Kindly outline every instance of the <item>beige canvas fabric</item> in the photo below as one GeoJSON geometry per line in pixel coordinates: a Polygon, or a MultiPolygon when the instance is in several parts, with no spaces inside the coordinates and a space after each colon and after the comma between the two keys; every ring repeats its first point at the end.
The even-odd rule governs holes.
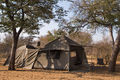
{"type": "MultiPolygon", "coordinates": [[[[45,45],[46,46],[42,49],[35,48],[32,46],[31,45],[27,46],[26,45],[21,47],[17,49],[16,56],[16,58],[15,63],[17,67],[20,67],[30,69],[36,68],[51,69],[59,69],[70,70],[78,68],[82,65],[87,66],[88,66],[88,64],[85,52],[84,53],[84,48],[79,44],[69,38],[65,36],[61,36],[63,37],[60,37],[56,39],[45,45]],[[76,57],[71,57],[71,53],[73,51],[76,53],[76,57]]],[[[9,61],[9,58],[8,58],[5,63],[5,65],[8,65],[9,61]]]]}

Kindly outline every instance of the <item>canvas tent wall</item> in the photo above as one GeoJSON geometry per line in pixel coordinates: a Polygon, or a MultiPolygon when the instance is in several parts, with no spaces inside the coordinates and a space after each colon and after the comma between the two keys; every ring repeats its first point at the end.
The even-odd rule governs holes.
{"type": "MultiPolygon", "coordinates": [[[[75,64],[77,64],[83,65],[87,64],[87,60],[86,55],[84,51],[84,49],[81,45],[77,43],[65,36],[62,36],[47,44],[45,46],[43,49],[39,49],[35,48],[32,46],[23,46],[17,49],[16,58],[15,63],[17,67],[20,67],[29,69],[36,68],[53,69],[62,69],[67,70],[74,69],[76,68],[75,64]],[[76,57],[74,60],[73,57],[71,57],[71,52],[74,51],[76,52],[76,57]],[[77,60],[77,63],[76,62],[77,60]]],[[[6,66],[9,62],[9,57],[5,64],[6,66]]],[[[76,66],[79,67],[78,65],[76,66]]]]}
{"type": "MultiPolygon", "coordinates": [[[[35,56],[38,52],[38,49],[31,45],[26,45],[19,47],[16,51],[15,62],[15,66],[18,67],[23,67],[28,66],[28,62],[31,61],[34,59],[33,56],[35,57],[34,54],[35,56]],[[32,60],[32,58],[33,58],[33,59],[32,60]],[[28,60],[29,60],[30,61],[28,61],[28,60]]],[[[10,56],[9,55],[7,59],[4,64],[6,66],[10,65],[9,64],[10,56]]],[[[31,64],[32,64],[32,63],[31,62],[31,64]]]]}
{"type": "MultiPolygon", "coordinates": [[[[73,66],[75,63],[76,62],[72,63],[73,58],[72,60],[72,57],[70,56],[71,52],[72,51],[76,51],[76,57],[77,57],[76,59],[77,63],[82,63],[79,65],[83,65],[88,67],[88,64],[85,52],[84,53],[84,48],[79,44],[69,38],[65,36],[61,36],[63,37],[60,37],[51,42],[46,45],[45,44],[45,48],[39,52],[39,56],[36,60],[34,67],[35,68],[55,69],[59,69],[70,70],[75,68],[77,67],[73,66]],[[59,56],[57,59],[56,56],[59,56]]],[[[78,68],[78,65],[77,66],[78,68]]]]}
{"type": "MultiPolygon", "coordinates": [[[[26,46],[23,46],[21,47],[16,50],[16,54],[15,61],[16,65],[20,65],[21,67],[25,54],[26,50],[26,46]]],[[[4,64],[5,65],[9,65],[10,56],[10,54],[4,64]]]]}
{"type": "MultiPolygon", "coordinates": [[[[63,69],[67,70],[68,68],[68,53],[66,52],[60,51],[60,57],[59,58],[55,56],[51,58],[51,56],[47,54],[49,53],[44,52],[40,52],[40,53],[35,63],[34,68],[38,68],[49,69],[63,69]]],[[[55,50],[57,51],[52,51],[54,52],[50,51],[50,54],[52,53],[56,53],[57,52],[58,54],[59,50],[55,50]]]]}

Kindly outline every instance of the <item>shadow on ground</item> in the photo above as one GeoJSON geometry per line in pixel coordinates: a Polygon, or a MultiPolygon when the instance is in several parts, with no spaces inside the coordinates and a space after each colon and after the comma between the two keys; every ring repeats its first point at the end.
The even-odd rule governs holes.
{"type": "MultiPolygon", "coordinates": [[[[99,75],[109,74],[110,77],[110,75],[115,76],[119,76],[120,74],[120,64],[117,64],[116,68],[116,72],[112,73],[109,73],[108,70],[108,66],[102,66],[100,65],[94,66],[92,70],[85,70],[87,71],[81,70],[68,71],[60,70],[53,70],[39,69],[30,69],[16,68],[18,69],[14,71],[23,72],[44,72],[49,74],[53,73],[54,74],[60,73],[61,74],[72,74],[77,76],[78,77],[82,78],[84,74],[88,73],[89,74],[94,74],[90,76],[99,75]]],[[[11,72],[7,70],[7,67],[1,65],[3,65],[2,61],[1,63],[0,61],[0,67],[3,67],[0,69],[0,72],[4,71],[7,72],[11,72]]]]}

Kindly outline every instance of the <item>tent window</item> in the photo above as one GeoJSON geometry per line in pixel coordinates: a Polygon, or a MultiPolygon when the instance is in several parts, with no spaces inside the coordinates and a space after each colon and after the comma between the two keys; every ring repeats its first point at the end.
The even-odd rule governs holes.
{"type": "Polygon", "coordinates": [[[76,52],[74,51],[72,52],[71,52],[70,56],[72,57],[76,57],[76,52]]]}
{"type": "Polygon", "coordinates": [[[59,59],[60,57],[60,55],[61,51],[49,51],[51,52],[47,53],[47,58],[50,59],[59,59]]]}

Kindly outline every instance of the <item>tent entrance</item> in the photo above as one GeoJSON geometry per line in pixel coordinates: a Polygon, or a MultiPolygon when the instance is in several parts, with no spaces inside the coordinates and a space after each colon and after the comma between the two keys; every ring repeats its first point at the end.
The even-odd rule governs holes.
{"type": "Polygon", "coordinates": [[[78,70],[82,64],[82,60],[78,55],[77,51],[71,51],[70,54],[70,66],[72,70],[78,70]]]}

